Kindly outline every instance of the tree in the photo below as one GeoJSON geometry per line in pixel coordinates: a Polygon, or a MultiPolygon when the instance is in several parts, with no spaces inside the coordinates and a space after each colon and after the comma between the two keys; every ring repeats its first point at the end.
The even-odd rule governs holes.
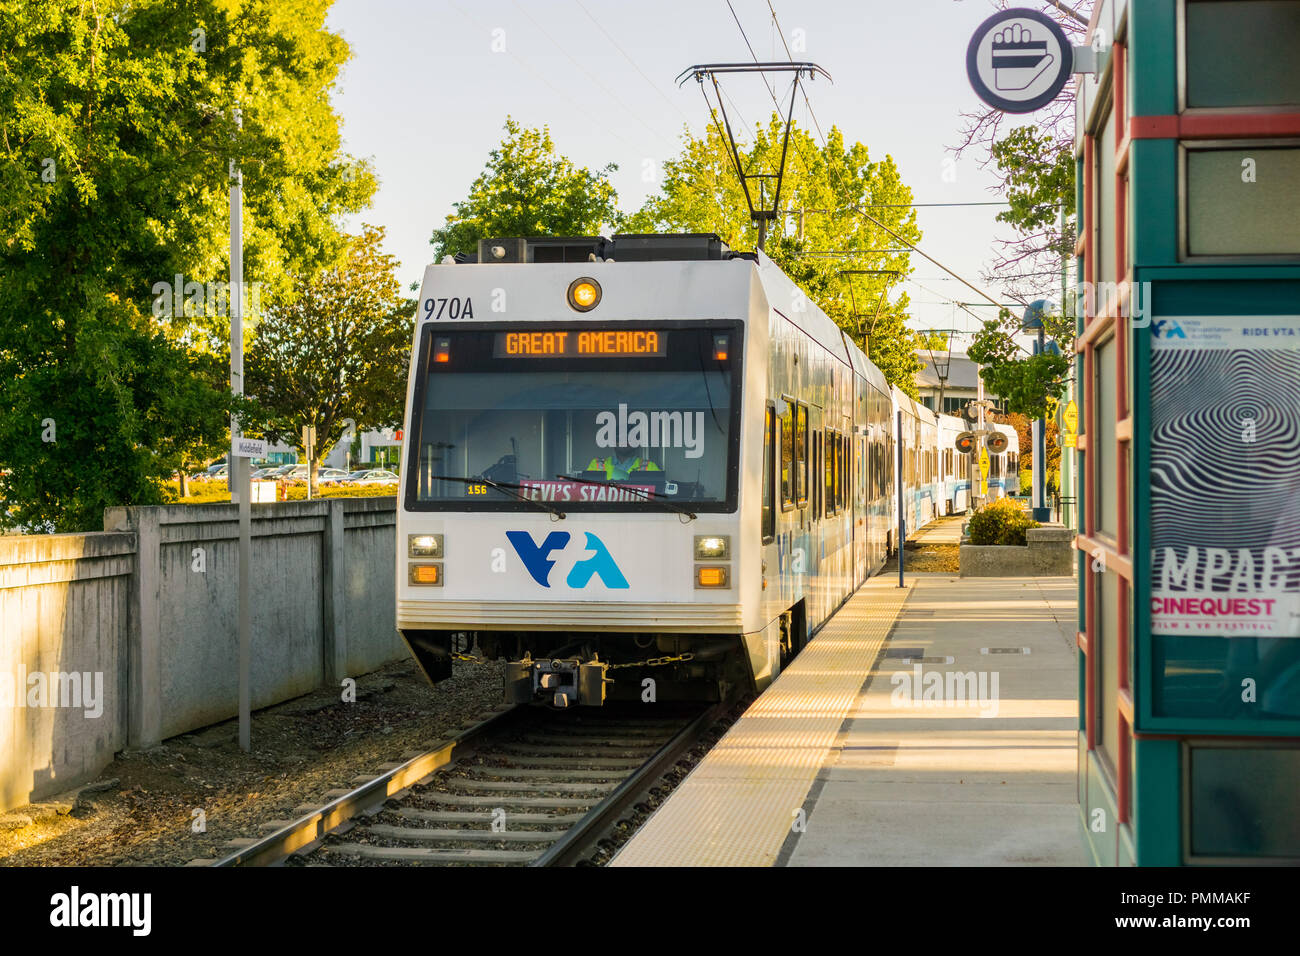
{"type": "Polygon", "coordinates": [[[445,256],[476,251],[478,239],[496,237],[562,236],[595,235],[620,220],[616,193],[607,176],[618,168],[610,163],[597,172],[577,167],[570,159],[557,153],[548,128],[525,129],[508,116],[505,123],[506,134],[499,146],[491,151],[486,167],[470,187],[466,200],[454,204],[455,213],[448,216],[445,227],[434,230],[431,240],[437,262],[445,256]]]}
{"type": "MultiPolygon", "coordinates": [[[[904,208],[913,198],[891,157],[873,163],[863,143],[847,147],[840,129],[831,128],[822,147],[806,132],[793,125],[780,203],[791,215],[781,215],[768,226],[765,251],[803,291],[800,299],[775,305],[782,310],[802,311],[805,295],[855,338],[868,335],[868,355],[894,385],[916,398],[915,374],[923,365],[915,356],[916,337],[906,326],[908,298],[902,292],[891,298],[888,291],[908,271],[909,253],[878,251],[899,246],[895,239],[860,213],[863,208],[904,239],[915,244],[921,238],[913,209],[904,208]],[[848,269],[895,270],[899,276],[841,274],[848,269]],[[828,252],[850,252],[848,257],[824,256],[828,252]]],[[[701,138],[685,133],[681,156],[665,163],[662,188],[626,224],[631,231],[715,232],[734,249],[753,249],[759,240],[726,141],[712,125],[701,138]]],[[[774,114],[766,126],[755,127],[754,142],[740,151],[745,171],[775,170],[780,161],[784,120],[774,114]]]]}
{"type": "Polygon", "coordinates": [[[286,273],[330,260],[339,249],[336,215],[360,208],[374,189],[373,177],[339,152],[338,128],[328,97],[348,47],[323,26],[329,0],[138,0],[112,14],[77,0],[0,0],[0,220],[7,224],[0,246],[0,493],[11,507],[11,522],[68,531],[101,528],[103,506],[149,503],[164,499],[160,479],[226,442],[226,416],[235,405],[226,383],[228,324],[207,284],[226,277],[228,163],[238,156],[245,172],[245,272],[271,298],[286,286],[286,273]],[[199,305],[175,309],[175,296],[156,291],[179,275],[183,289],[200,288],[199,305]],[[243,108],[242,130],[235,124],[235,107],[243,108]]]}
{"type": "Polygon", "coordinates": [[[1033,419],[1048,414],[1048,402],[1064,394],[1072,366],[1074,334],[1072,324],[1058,314],[1044,317],[1046,337],[1058,343],[1060,352],[1045,351],[1035,355],[1025,355],[1015,338],[1020,332],[1020,323],[1008,309],[1001,309],[997,320],[986,320],[974,337],[968,352],[969,357],[981,366],[980,376],[989,390],[1003,398],[1007,411],[1021,413],[1033,419]]]}
{"type": "Polygon", "coordinates": [[[344,435],[346,418],[354,419],[358,431],[401,424],[416,302],[402,297],[395,259],[381,252],[384,230],[367,225],[348,247],[343,262],[312,277],[299,277],[292,301],[272,307],[258,328],[249,359],[249,390],[264,413],[259,425],[269,439],[297,444],[303,426],[315,426],[317,442],[309,464],[309,480],[314,494],[319,460],[344,435]]]}

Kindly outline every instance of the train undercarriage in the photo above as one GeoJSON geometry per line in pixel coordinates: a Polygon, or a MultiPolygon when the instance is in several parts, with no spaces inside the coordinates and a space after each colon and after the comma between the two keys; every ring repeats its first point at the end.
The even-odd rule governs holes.
{"type": "Polygon", "coordinates": [[[473,658],[505,661],[504,698],[507,703],[533,703],[555,707],[596,706],[615,701],[693,701],[714,702],[727,699],[736,689],[753,688],[754,680],[741,636],[668,633],[587,633],[532,631],[478,631],[406,630],[401,633],[431,684],[451,677],[453,659],[473,658]]]}

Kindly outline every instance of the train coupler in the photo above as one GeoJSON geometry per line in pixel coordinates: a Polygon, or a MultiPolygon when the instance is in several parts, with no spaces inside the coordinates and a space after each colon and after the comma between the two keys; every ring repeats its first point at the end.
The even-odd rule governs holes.
{"type": "Polygon", "coordinates": [[[550,702],[554,707],[563,708],[576,704],[584,706],[600,706],[604,704],[607,665],[599,661],[584,662],[576,658],[566,659],[549,659],[534,661],[530,657],[522,660],[507,662],[505,672],[505,690],[507,703],[550,702]]]}

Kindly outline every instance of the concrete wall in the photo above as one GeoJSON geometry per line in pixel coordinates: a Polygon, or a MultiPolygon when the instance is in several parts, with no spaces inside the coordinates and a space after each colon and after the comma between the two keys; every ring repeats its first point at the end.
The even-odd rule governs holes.
{"type": "MultiPolygon", "coordinates": [[[[103,534],[0,537],[0,811],[91,780],[123,746],[149,747],[168,737],[232,717],[237,713],[237,593],[238,507],[224,505],[109,508],[103,534]],[[5,690],[35,671],[102,673],[103,713],[93,718],[74,708],[6,706],[5,690]]],[[[273,503],[252,507],[252,704],[257,709],[366,672],[408,653],[394,627],[395,498],[387,497],[273,503]]]]}
{"type": "Polygon", "coordinates": [[[1075,564],[1074,532],[1070,528],[1047,525],[1039,528],[1031,528],[1026,531],[1027,546],[1000,546],[974,545],[963,542],[959,549],[959,576],[964,577],[1040,576],[1068,576],[1074,574],[1075,564]]]}
{"type": "Polygon", "coordinates": [[[128,606],[135,563],[135,537],[130,534],[0,536],[0,811],[67,788],[73,782],[90,778],[127,743],[127,669],[125,663],[130,638],[128,606]]]}

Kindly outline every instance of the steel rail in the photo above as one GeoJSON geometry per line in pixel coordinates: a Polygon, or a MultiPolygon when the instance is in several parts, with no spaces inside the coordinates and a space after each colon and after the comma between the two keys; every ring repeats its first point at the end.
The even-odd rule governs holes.
{"type": "Polygon", "coordinates": [[[526,705],[516,705],[496,713],[445,742],[333,800],[314,812],[305,815],[267,836],[216,861],[213,867],[270,866],[278,864],[294,853],[321,840],[339,826],[450,763],[453,759],[518,719],[526,705]]]}
{"type": "Polygon", "coordinates": [[[594,853],[597,844],[628,809],[645,797],[651,787],[723,716],[737,703],[738,698],[732,697],[712,706],[693,719],[639,768],[626,778],[603,800],[529,865],[536,867],[572,866],[594,853]]]}

